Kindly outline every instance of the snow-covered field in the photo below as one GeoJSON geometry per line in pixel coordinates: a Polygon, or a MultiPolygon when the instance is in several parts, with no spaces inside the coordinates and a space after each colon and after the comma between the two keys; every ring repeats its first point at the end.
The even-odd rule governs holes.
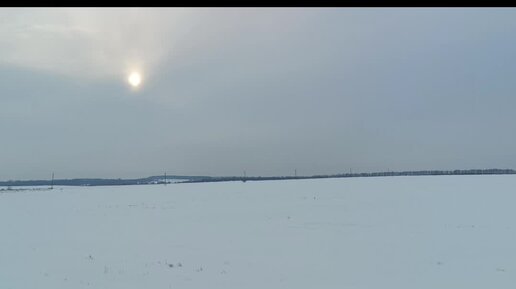
{"type": "Polygon", "coordinates": [[[186,184],[104,187],[59,187],[51,191],[0,192],[0,289],[44,289],[97,288],[113,289],[222,288],[226,289],[305,288],[516,288],[516,175],[492,175],[488,176],[447,176],[391,177],[186,184]]]}

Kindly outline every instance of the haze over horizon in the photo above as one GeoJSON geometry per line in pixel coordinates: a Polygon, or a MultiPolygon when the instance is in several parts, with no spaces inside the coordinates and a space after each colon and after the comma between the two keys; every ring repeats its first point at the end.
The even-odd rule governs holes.
{"type": "Polygon", "coordinates": [[[180,175],[239,176],[245,170],[249,176],[292,175],[296,168],[299,175],[327,174],[380,171],[516,168],[516,123],[514,114],[516,81],[516,8],[124,8],[2,8],[0,13],[0,129],[2,136],[0,179],[48,179],[53,171],[57,178],[136,178],[166,173],[180,175]],[[130,86],[127,78],[137,72],[140,79],[130,86]]]}

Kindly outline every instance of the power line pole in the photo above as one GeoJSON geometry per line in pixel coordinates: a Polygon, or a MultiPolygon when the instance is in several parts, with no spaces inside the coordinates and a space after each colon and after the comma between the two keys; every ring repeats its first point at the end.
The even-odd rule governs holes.
{"type": "Polygon", "coordinates": [[[165,185],[167,185],[167,175],[165,171],[164,176],[165,185]]]}
{"type": "Polygon", "coordinates": [[[50,189],[53,189],[54,177],[54,172],[52,172],[51,185],[50,189]]]}

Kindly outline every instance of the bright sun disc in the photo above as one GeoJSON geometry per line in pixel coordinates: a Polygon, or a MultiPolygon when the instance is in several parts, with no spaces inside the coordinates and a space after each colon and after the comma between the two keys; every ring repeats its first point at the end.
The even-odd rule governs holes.
{"type": "Polygon", "coordinates": [[[141,81],[141,75],[137,72],[132,72],[129,77],[128,80],[129,84],[134,87],[138,87],[140,85],[141,81]]]}

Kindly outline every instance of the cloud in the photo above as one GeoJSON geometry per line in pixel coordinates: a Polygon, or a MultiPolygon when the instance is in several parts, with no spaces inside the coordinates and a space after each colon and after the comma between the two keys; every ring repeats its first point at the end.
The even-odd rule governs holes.
{"type": "Polygon", "coordinates": [[[79,76],[85,78],[125,77],[128,71],[135,69],[151,74],[160,63],[166,60],[173,52],[174,45],[189,26],[189,11],[182,9],[165,9],[161,10],[128,8],[124,9],[9,9],[0,15],[4,20],[0,29],[1,63],[72,76],[79,76]]]}

